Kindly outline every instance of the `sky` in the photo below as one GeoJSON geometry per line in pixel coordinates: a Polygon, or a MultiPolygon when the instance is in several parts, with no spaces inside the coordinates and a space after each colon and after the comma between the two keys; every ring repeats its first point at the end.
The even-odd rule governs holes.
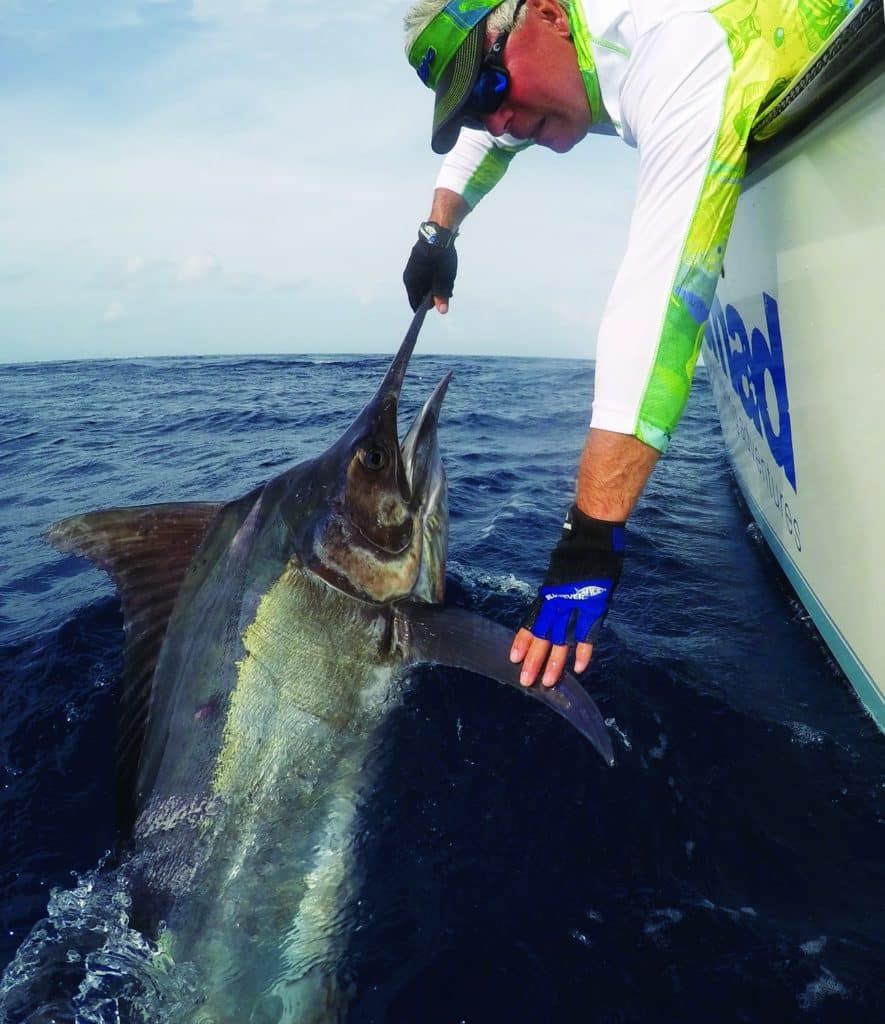
{"type": "MultiPolygon", "coordinates": [[[[404,59],[402,27],[403,0],[0,0],[0,363],[86,358],[260,353],[392,352],[411,318],[400,276],[420,223],[428,214],[439,161],[429,148],[432,98],[404,59]]],[[[504,179],[464,222],[458,242],[459,272],[449,315],[430,317],[420,340],[423,352],[593,357],[599,317],[625,242],[636,172],[636,153],[614,137],[590,137],[566,155],[534,148],[517,156],[504,179]]]]}

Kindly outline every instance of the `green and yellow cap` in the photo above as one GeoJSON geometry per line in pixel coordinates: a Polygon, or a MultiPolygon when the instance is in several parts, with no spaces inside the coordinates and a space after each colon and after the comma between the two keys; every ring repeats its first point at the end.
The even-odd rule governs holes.
{"type": "Polygon", "coordinates": [[[503,0],[449,0],[445,7],[427,24],[415,41],[408,53],[409,62],[422,80],[436,95],[431,146],[435,153],[447,153],[455,144],[460,128],[458,116],[476,81],[483,58],[486,19],[503,0]]]}

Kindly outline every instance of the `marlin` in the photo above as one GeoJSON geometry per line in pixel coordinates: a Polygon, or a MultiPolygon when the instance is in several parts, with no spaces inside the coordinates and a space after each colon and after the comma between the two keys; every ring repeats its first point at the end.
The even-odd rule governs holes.
{"type": "Polygon", "coordinates": [[[47,535],[58,549],[91,559],[115,580],[124,609],[125,647],[119,706],[120,800],[129,838],[122,866],[138,921],[173,961],[195,970],[203,1004],[186,1019],[203,1024],[327,1024],[342,1019],[351,996],[335,970],[347,943],[347,907],[358,891],[359,868],[354,851],[361,797],[373,783],[369,754],[398,698],[409,667],[424,662],[455,666],[516,686],[563,716],[612,764],[612,745],[596,704],[574,678],[567,675],[554,689],[523,689],[507,656],[510,638],[506,628],[461,609],[443,607],[448,525],[446,482],[436,432],[450,373],[441,381],[399,443],[396,412],[404,375],[429,304],[422,305],[376,394],[334,446],[229,503],[165,504],[97,511],[62,520],[47,535]]]}

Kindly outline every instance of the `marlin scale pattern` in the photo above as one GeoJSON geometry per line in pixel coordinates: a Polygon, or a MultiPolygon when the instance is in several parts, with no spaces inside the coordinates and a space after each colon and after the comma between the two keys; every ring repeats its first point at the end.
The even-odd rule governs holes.
{"type": "Polygon", "coordinates": [[[359,890],[359,867],[353,851],[361,798],[377,782],[369,767],[382,725],[394,707],[409,666],[425,661],[464,668],[526,691],[571,722],[611,765],[612,745],[594,701],[568,674],[553,690],[520,688],[518,667],[509,664],[510,631],[466,611],[443,607],[448,521],[445,477],[436,433],[450,374],[442,380],[399,443],[396,412],[403,378],[429,304],[419,309],[377,393],[334,446],[230,503],[167,504],[89,513],[56,523],[47,536],[58,549],[91,559],[114,578],[123,602],[126,642],[120,701],[119,793],[127,843],[118,868],[131,895],[135,922],[173,961],[195,970],[202,1002],[184,1018],[194,1024],[326,1024],[342,1020],[353,995],[338,969],[348,941],[348,908],[359,890]]]}

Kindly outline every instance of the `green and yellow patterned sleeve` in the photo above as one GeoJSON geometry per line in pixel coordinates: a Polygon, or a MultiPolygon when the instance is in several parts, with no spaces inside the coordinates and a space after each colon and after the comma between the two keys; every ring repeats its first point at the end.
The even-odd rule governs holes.
{"type": "Polygon", "coordinates": [[[510,144],[491,136],[488,132],[462,128],[457,144],[444,159],[435,187],[448,189],[460,195],[472,209],[502,178],[515,154],[528,145],[510,144]]]}
{"type": "Polygon", "coordinates": [[[809,4],[766,8],[752,0],[730,0],[711,13],[689,13],[671,18],[640,38],[620,98],[626,139],[636,143],[640,157],[639,180],[626,251],[600,325],[592,426],[629,434],[664,452],[684,408],[722,265],[745,168],[747,142],[754,119],[764,103],[797,73],[827,32],[813,33],[809,4]]]}

